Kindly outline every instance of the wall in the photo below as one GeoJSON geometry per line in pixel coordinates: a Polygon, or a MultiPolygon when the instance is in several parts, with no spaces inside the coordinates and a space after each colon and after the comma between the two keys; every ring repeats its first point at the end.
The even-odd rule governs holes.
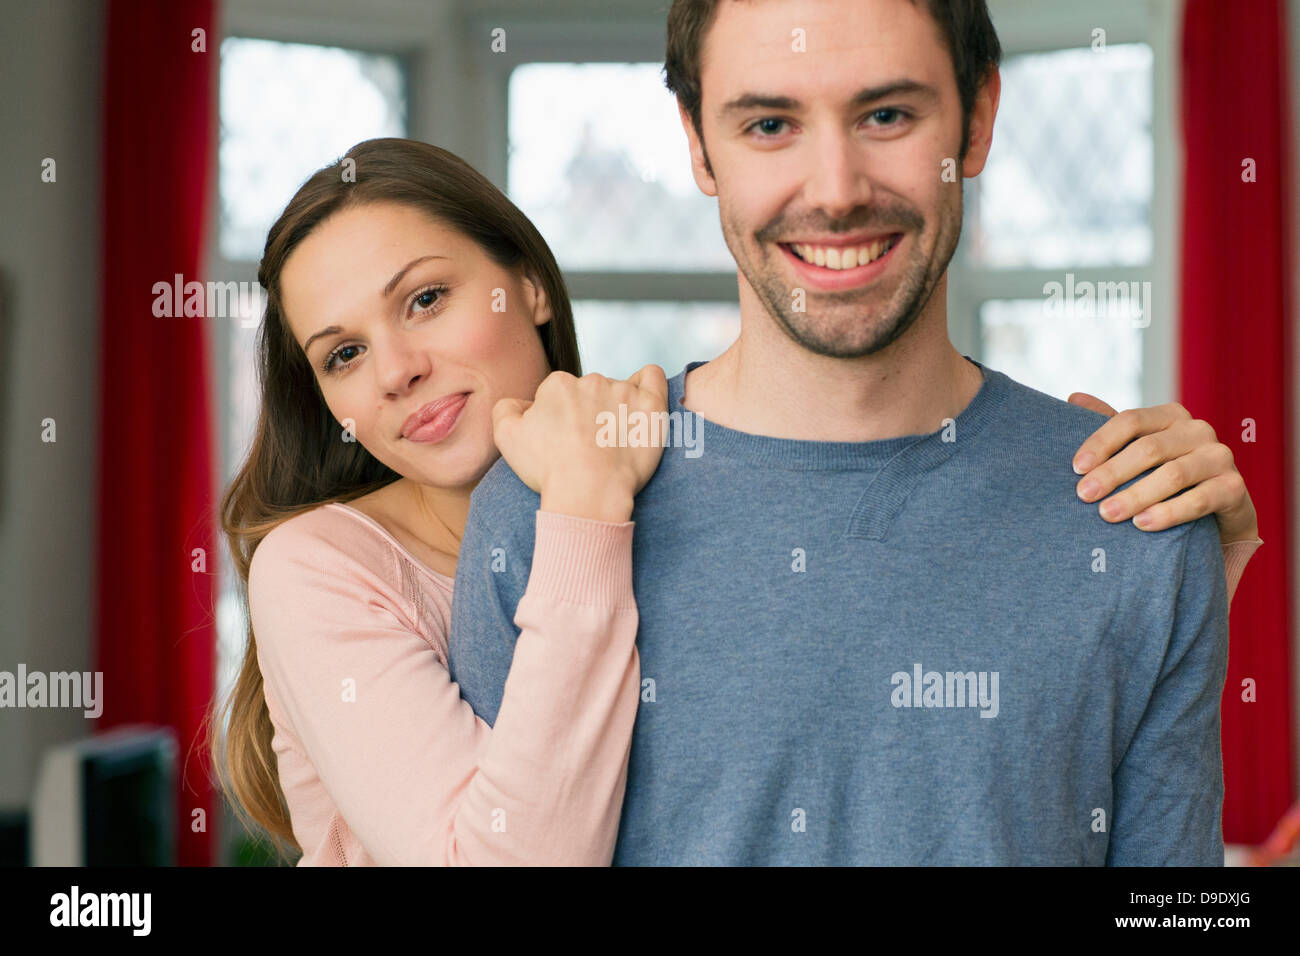
{"type": "MultiPolygon", "coordinates": [[[[81,0],[47,0],[41,3],[7,3],[0,35],[0,59],[7,77],[0,100],[0,223],[0,284],[4,300],[0,311],[0,564],[0,670],[14,671],[20,661],[32,670],[89,670],[93,606],[94,498],[99,322],[99,153],[102,5],[81,0]],[[41,182],[41,161],[47,156],[56,159],[56,183],[41,182]],[[48,416],[56,421],[56,443],[42,443],[40,422],[48,416]]],[[[39,753],[46,746],[91,732],[80,710],[0,710],[0,811],[16,809],[28,801],[39,753]]]]}

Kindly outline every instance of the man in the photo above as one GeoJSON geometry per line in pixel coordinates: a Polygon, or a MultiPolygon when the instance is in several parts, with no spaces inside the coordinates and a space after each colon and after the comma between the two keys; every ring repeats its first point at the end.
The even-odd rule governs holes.
{"type": "MultiPolygon", "coordinates": [[[[1071,455],[1100,422],[1095,413],[1049,398],[958,354],[946,336],[946,269],[961,233],[961,179],[981,172],[989,149],[1000,88],[997,39],[983,3],[898,0],[676,0],[669,18],[668,83],[678,97],[699,188],[718,197],[724,236],[738,264],[742,335],[721,357],[690,365],[669,382],[669,410],[682,416],[633,512],[642,687],[615,864],[1222,864],[1219,707],[1227,656],[1226,586],[1216,526],[1209,516],[1154,534],[1103,521],[1076,494],[1071,455]]],[[[486,721],[494,721],[517,633],[511,618],[527,584],[537,498],[501,460],[477,487],[459,558],[450,661],[463,695],[486,721]]]]}

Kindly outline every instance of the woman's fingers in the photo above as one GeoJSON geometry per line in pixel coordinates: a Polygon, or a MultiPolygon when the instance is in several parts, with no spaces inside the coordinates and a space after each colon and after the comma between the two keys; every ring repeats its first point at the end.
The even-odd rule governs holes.
{"type": "MultiPolygon", "coordinates": [[[[1121,450],[1095,464],[1077,484],[1077,492],[1083,501],[1097,501],[1121,485],[1145,471],[1158,465],[1181,457],[1199,447],[1217,444],[1217,436],[1207,422],[1188,419],[1172,419],[1165,427],[1141,429],[1121,450]]],[[[1101,427],[1117,423],[1131,412],[1126,411],[1101,427]]],[[[1140,425],[1144,419],[1136,415],[1131,421],[1140,425]]],[[[1152,417],[1145,420],[1152,424],[1163,419],[1152,417]]],[[[1153,408],[1130,411],[1154,411],[1153,408]]]]}
{"type": "Polygon", "coordinates": [[[662,367],[655,364],[647,364],[628,378],[629,384],[663,399],[663,403],[666,407],[668,389],[666,375],[662,367]]]}
{"type": "Polygon", "coordinates": [[[494,442],[499,450],[504,452],[504,446],[511,445],[511,434],[526,410],[533,405],[532,401],[515,398],[501,398],[493,406],[492,414],[494,442]]]}
{"type": "Polygon", "coordinates": [[[1180,420],[1190,420],[1191,416],[1184,407],[1176,403],[1169,403],[1165,405],[1132,409],[1118,413],[1100,426],[1080,447],[1074,456],[1073,465],[1077,474],[1083,475],[1091,471],[1139,436],[1161,431],[1180,420]]]}
{"type": "MultiPolygon", "coordinates": [[[[1084,476],[1075,487],[1081,500],[1098,503],[1102,518],[1112,523],[1132,519],[1141,530],[1158,531],[1214,513],[1223,543],[1258,538],[1257,517],[1243,479],[1235,466],[1232,450],[1218,441],[1214,428],[1203,420],[1195,419],[1178,402],[1160,406],[1127,410],[1109,419],[1082,444],[1075,457],[1075,471],[1084,476]],[[1108,498],[1113,490],[1146,471],[1152,471],[1130,487],[1108,498]]],[[[1075,392],[1075,403],[1088,407],[1092,396],[1075,392]]]]}
{"type": "MultiPolygon", "coordinates": [[[[1199,485],[1231,468],[1230,451],[1223,445],[1197,445],[1185,454],[1176,457],[1172,456],[1153,472],[1122,491],[1107,498],[1101,502],[1099,510],[1103,518],[1112,523],[1127,520],[1153,506],[1185,491],[1189,494],[1199,485]]],[[[1205,497],[1202,492],[1192,500],[1198,507],[1205,497]]],[[[1198,517],[1206,512],[1202,511],[1193,516],[1198,517]]]]}
{"type": "Polygon", "coordinates": [[[1239,474],[1234,472],[1218,474],[1207,480],[1201,482],[1177,497],[1151,505],[1135,516],[1135,524],[1144,531],[1160,531],[1179,524],[1195,520],[1207,514],[1216,514],[1238,498],[1242,485],[1239,474]]]}
{"type": "Polygon", "coordinates": [[[1088,393],[1076,392],[1070,395],[1067,401],[1107,416],[1112,417],[1118,414],[1117,410],[1095,396],[1088,393]]]}

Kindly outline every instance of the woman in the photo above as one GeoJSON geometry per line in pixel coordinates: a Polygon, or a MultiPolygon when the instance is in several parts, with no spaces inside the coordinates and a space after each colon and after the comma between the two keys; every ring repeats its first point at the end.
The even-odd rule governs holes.
{"type": "MultiPolygon", "coordinates": [[[[553,256],[528,220],[486,180],[450,153],[419,142],[388,139],[363,142],[306,181],[271,230],[258,275],[269,299],[258,342],[262,409],[248,460],[223,499],[223,523],[249,600],[251,627],[241,673],[226,705],[230,722],[223,753],[216,720],[213,743],[228,791],[242,812],[302,857],[299,864],[609,863],[616,838],[640,678],[631,577],[632,498],[656,470],[661,449],[598,448],[593,440],[596,413],[622,403],[645,412],[665,409],[667,390],[663,369],[648,365],[626,383],[581,374],[569,301],[553,256]],[[473,487],[500,454],[541,497],[531,577],[515,619],[521,630],[498,719],[491,729],[463,702],[447,671],[447,628],[458,547],[473,487]]],[[[1113,487],[1143,469],[1129,450],[1106,462],[1134,426],[1166,442],[1149,446],[1182,466],[1185,480],[1170,489],[1139,482],[1133,507],[1152,505],[1190,483],[1232,471],[1206,450],[1216,443],[1167,407],[1159,418],[1119,415],[1089,440],[1102,460],[1091,472],[1113,487]],[[1215,463],[1213,474],[1187,466],[1215,463]]],[[[1245,489],[1219,509],[1241,519],[1245,489]]],[[[1174,523],[1199,516],[1185,511],[1161,517],[1174,523]]]]}

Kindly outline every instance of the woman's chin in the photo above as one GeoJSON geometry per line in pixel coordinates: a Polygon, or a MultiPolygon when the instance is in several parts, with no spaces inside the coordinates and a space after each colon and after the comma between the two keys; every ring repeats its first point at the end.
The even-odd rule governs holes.
{"type": "Polygon", "coordinates": [[[500,456],[493,445],[489,450],[481,449],[473,453],[460,450],[440,457],[438,461],[414,462],[408,460],[400,471],[407,478],[425,485],[442,488],[459,488],[475,486],[500,456]]]}

